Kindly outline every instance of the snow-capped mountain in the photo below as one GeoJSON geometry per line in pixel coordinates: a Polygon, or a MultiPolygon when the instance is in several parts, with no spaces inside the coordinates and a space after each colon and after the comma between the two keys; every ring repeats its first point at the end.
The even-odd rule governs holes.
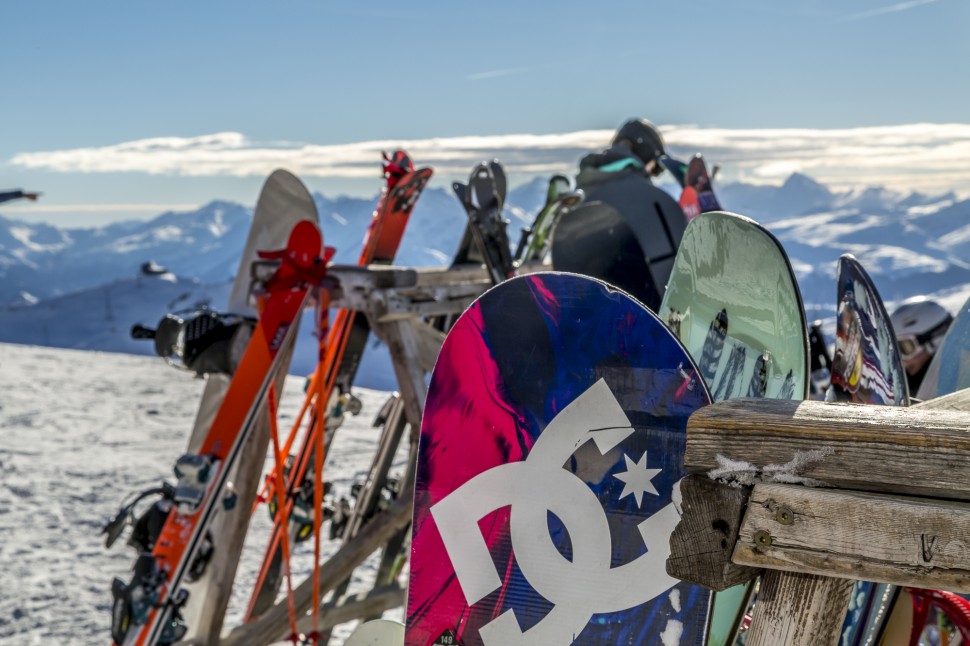
{"type": "MultiPolygon", "coordinates": [[[[153,345],[128,339],[128,331],[134,322],[152,326],[167,312],[206,304],[217,309],[225,302],[252,216],[251,207],[216,200],[193,212],[166,212],[149,221],[125,222],[94,229],[67,229],[0,218],[0,341],[150,354],[153,345]],[[151,260],[171,272],[156,276],[142,275],[139,266],[151,260]]],[[[891,303],[916,294],[950,294],[970,284],[970,205],[952,195],[900,194],[878,187],[838,193],[802,174],[794,174],[779,186],[762,186],[734,183],[716,187],[722,204],[728,210],[747,215],[765,224],[782,242],[796,272],[810,318],[825,318],[834,314],[836,259],[843,253],[852,252],[868,270],[885,300],[891,303]]],[[[414,210],[398,256],[398,264],[412,266],[447,265],[467,219],[452,192],[433,187],[425,191],[414,210]]],[[[337,248],[336,262],[355,263],[376,199],[316,196],[325,242],[337,248]]],[[[545,198],[546,182],[538,179],[510,190],[505,213],[510,220],[509,237],[513,244],[545,198]]],[[[363,386],[387,389],[395,387],[383,353],[368,352],[358,377],[363,386]]],[[[312,357],[310,336],[303,334],[308,352],[296,351],[293,372],[308,372],[312,367],[300,357],[312,357]]]]}

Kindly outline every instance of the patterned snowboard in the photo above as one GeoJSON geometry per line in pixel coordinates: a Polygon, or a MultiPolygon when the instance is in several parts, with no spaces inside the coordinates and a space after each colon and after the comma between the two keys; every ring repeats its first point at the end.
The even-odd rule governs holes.
{"type": "Polygon", "coordinates": [[[568,274],[540,273],[511,279],[486,292],[458,320],[442,347],[430,384],[419,448],[405,645],[432,645],[702,644],[710,592],[669,578],[665,572],[669,535],[676,523],[686,423],[690,413],[709,402],[708,391],[685,350],[655,316],[628,296],[596,280],[568,274]]]}
{"type": "MultiPolygon", "coordinates": [[[[837,272],[838,290],[837,330],[829,399],[865,404],[907,406],[909,402],[906,377],[890,318],[872,281],[856,258],[849,253],[839,257],[837,272]]],[[[883,624],[897,593],[895,586],[858,581],[855,585],[842,632],[841,643],[849,646],[876,643],[883,629],[883,624]]]]}
{"type": "Polygon", "coordinates": [[[838,260],[838,303],[836,341],[832,370],[832,391],[836,400],[867,404],[908,405],[909,399],[906,376],[889,316],[870,278],[856,258],[850,254],[844,254],[838,260]]]}
{"type": "MultiPolygon", "coordinates": [[[[801,298],[788,258],[780,244],[769,232],[752,220],[729,213],[711,212],[693,220],[686,229],[659,314],[661,319],[667,321],[699,365],[716,402],[742,396],[804,399],[807,394],[809,355],[806,326],[801,298]],[[758,258],[757,271],[752,271],[748,262],[752,258],[758,258]]],[[[751,586],[739,586],[716,594],[708,637],[708,645],[717,646],[733,643],[751,593],[751,586]]]]}
{"type": "Polygon", "coordinates": [[[970,298],[954,319],[943,341],[933,358],[918,391],[918,398],[924,401],[970,387],[970,298]]]}
{"type": "Polygon", "coordinates": [[[659,313],[697,362],[715,401],[744,397],[763,397],[783,399],[804,399],[807,395],[809,362],[807,330],[801,298],[789,261],[780,244],[767,230],[748,218],[724,212],[710,212],[692,220],[685,231],[659,313]]]}

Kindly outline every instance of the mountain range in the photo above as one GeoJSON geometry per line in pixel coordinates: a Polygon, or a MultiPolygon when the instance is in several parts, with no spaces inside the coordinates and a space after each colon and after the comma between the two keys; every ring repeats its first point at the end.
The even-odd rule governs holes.
{"type": "MultiPolygon", "coordinates": [[[[167,212],[147,221],[127,221],[96,228],[63,228],[0,217],[0,342],[150,354],[152,344],[128,339],[128,329],[135,322],[153,325],[165,312],[205,305],[218,309],[225,302],[252,217],[252,206],[216,200],[192,212],[167,212]],[[149,262],[168,271],[157,275],[144,275],[139,268],[149,262]]],[[[834,316],[836,259],[845,252],[853,253],[868,270],[885,300],[891,303],[916,294],[962,294],[970,284],[970,199],[961,201],[954,195],[901,194],[878,186],[838,193],[802,174],[793,174],[781,185],[724,184],[717,187],[719,200],[726,209],[760,221],[783,243],[796,273],[809,317],[826,319],[834,316]]],[[[428,188],[413,211],[396,263],[409,266],[447,265],[467,220],[456,198],[443,188],[428,188]]],[[[339,250],[334,262],[354,263],[377,198],[315,196],[325,241],[339,250]]],[[[545,198],[546,182],[538,179],[510,190],[505,204],[513,246],[545,198]]],[[[377,352],[360,370],[361,386],[393,389],[393,381],[377,352]]],[[[310,371],[297,358],[293,371],[310,371]]],[[[674,185],[660,185],[676,194],[674,185]]]]}

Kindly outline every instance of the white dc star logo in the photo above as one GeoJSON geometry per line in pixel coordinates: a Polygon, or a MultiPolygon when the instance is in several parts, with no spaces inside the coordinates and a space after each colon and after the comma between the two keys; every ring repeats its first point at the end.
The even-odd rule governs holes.
{"type": "Polygon", "coordinates": [[[627,470],[613,476],[624,483],[624,487],[619,497],[620,500],[629,495],[634,495],[638,508],[642,503],[642,497],[644,493],[650,493],[659,497],[659,493],[651,481],[662,469],[646,469],[647,453],[645,451],[638,462],[634,463],[628,455],[624,455],[627,470]]]}
{"type": "MultiPolygon", "coordinates": [[[[566,407],[547,425],[524,461],[503,464],[480,473],[431,507],[431,512],[468,604],[474,605],[503,584],[477,522],[493,511],[510,505],[510,532],[515,558],[523,576],[537,593],[554,605],[543,619],[524,632],[510,609],[480,628],[479,635],[486,646],[530,646],[534,644],[570,644],[586,626],[593,614],[629,609],[655,598],[678,583],[666,573],[665,563],[669,553],[669,537],[680,518],[672,502],[640,522],[637,527],[647,551],[631,562],[611,567],[611,531],[603,505],[585,482],[561,467],[579,447],[591,441],[604,457],[635,431],[604,379],[599,381],[566,407]],[[565,526],[572,544],[572,560],[564,558],[548,533],[548,515],[551,511],[565,526]],[[583,582],[583,594],[576,594],[576,582],[583,582]]],[[[660,494],[650,481],[662,470],[646,468],[646,452],[637,463],[625,455],[627,471],[613,476],[626,483],[620,498],[633,494],[640,506],[644,493],[660,494]]]]}

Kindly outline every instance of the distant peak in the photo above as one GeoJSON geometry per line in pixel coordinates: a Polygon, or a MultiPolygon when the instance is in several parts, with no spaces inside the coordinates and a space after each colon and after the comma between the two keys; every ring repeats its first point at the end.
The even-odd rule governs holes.
{"type": "Polygon", "coordinates": [[[829,189],[809,176],[798,172],[794,172],[786,179],[782,186],[783,189],[800,188],[802,189],[809,188],[830,193],[829,189]]]}

